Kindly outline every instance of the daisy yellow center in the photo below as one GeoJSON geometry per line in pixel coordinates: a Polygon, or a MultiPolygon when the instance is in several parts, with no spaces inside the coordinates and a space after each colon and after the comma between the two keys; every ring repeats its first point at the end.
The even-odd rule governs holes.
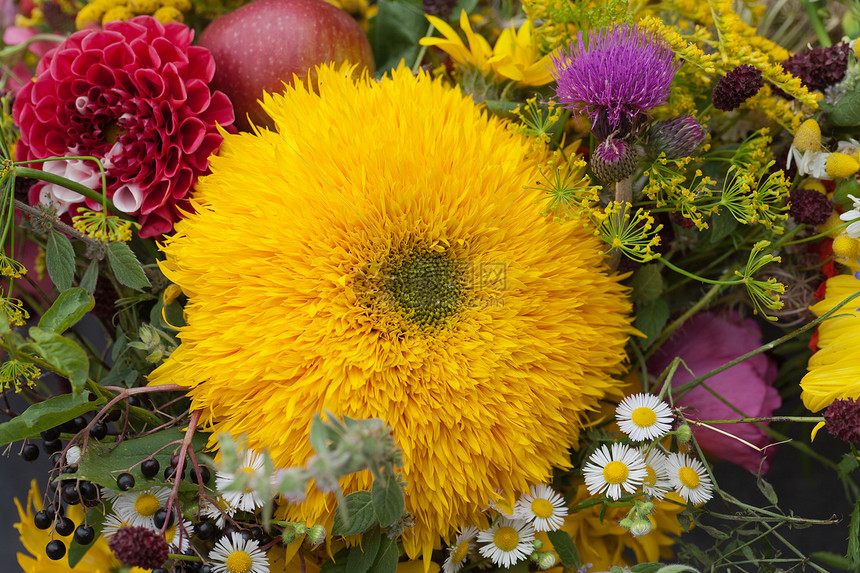
{"type": "Polygon", "coordinates": [[[646,476],[643,481],[644,485],[650,487],[654,487],[656,483],[656,473],[654,469],[650,465],[646,465],[646,476]]]}
{"type": "Polygon", "coordinates": [[[633,410],[631,418],[632,418],[633,423],[640,427],[649,427],[656,423],[656,413],[650,408],[644,407],[640,407],[633,410]]]}
{"type": "Polygon", "coordinates": [[[252,561],[248,553],[241,551],[233,551],[228,557],[226,561],[226,568],[229,573],[248,573],[251,569],[252,565],[252,561]]]}
{"type": "Polygon", "coordinates": [[[135,509],[136,513],[144,517],[148,517],[154,515],[158,510],[160,506],[160,503],[157,497],[151,494],[141,494],[135,502],[135,509]]]}
{"type": "MultiPolygon", "coordinates": [[[[247,476],[249,480],[249,483],[252,483],[253,478],[257,472],[253,468],[245,466],[246,467],[242,467],[240,471],[243,471],[247,476]]],[[[249,486],[244,487],[244,493],[250,493],[254,490],[249,486]]]]}
{"type": "Polygon", "coordinates": [[[458,563],[462,561],[467,557],[470,546],[470,541],[463,541],[458,544],[454,551],[451,555],[451,559],[453,563],[458,563]]]}
{"type": "Polygon", "coordinates": [[[519,545],[520,537],[517,530],[509,526],[501,527],[494,533],[494,544],[500,549],[505,552],[513,551],[519,545]]]}
{"type": "Polygon", "coordinates": [[[603,474],[605,481],[610,484],[621,484],[627,479],[629,471],[625,463],[616,460],[610,462],[604,467],[603,474]]]}
{"type": "Polygon", "coordinates": [[[545,519],[551,517],[554,513],[554,507],[552,503],[547,500],[542,498],[537,498],[531,504],[531,510],[536,517],[545,519]]]}
{"type": "Polygon", "coordinates": [[[693,469],[689,467],[681,467],[678,474],[679,479],[684,486],[690,489],[694,489],[698,487],[700,483],[700,478],[697,472],[693,469]]]}

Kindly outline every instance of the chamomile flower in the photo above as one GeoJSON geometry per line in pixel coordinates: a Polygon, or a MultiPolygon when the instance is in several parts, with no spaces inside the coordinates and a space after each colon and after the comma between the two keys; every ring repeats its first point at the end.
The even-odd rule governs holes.
{"type": "Polygon", "coordinates": [[[268,559],[255,540],[246,540],[238,533],[233,532],[228,541],[226,536],[221,538],[207,557],[214,567],[214,573],[269,573],[268,559]]]}
{"type": "Polygon", "coordinates": [[[223,493],[224,500],[230,505],[240,510],[251,512],[264,505],[264,502],[254,488],[257,479],[268,478],[268,476],[263,476],[264,459],[262,454],[250,449],[245,451],[242,464],[237,472],[216,472],[216,488],[223,493]],[[228,487],[237,482],[237,476],[242,474],[246,481],[243,489],[230,491],[228,487]]]}
{"type": "Polygon", "coordinates": [[[613,442],[611,449],[605,445],[592,453],[583,471],[587,489],[593,495],[605,493],[611,499],[619,499],[622,495],[622,489],[632,495],[642,484],[647,474],[644,460],[639,452],[623,444],[613,442]]]}
{"type": "Polygon", "coordinates": [[[619,428],[634,441],[641,441],[660,438],[670,430],[673,417],[669,406],[657,397],[650,394],[642,393],[625,397],[616,409],[616,417],[619,428]]]}
{"type": "Polygon", "coordinates": [[[527,559],[534,549],[535,530],[532,524],[524,520],[501,518],[489,530],[481,531],[477,534],[477,541],[482,544],[479,549],[481,555],[492,560],[497,565],[504,567],[510,567],[522,560],[527,559]]]}
{"type": "Polygon", "coordinates": [[[840,215],[840,219],[844,221],[853,221],[845,230],[845,233],[850,237],[854,239],[860,238],[860,199],[850,194],[848,196],[853,202],[853,209],[847,211],[840,215]]]}
{"type": "Polygon", "coordinates": [[[154,523],[154,515],[168,500],[171,490],[163,487],[155,487],[143,491],[120,494],[114,502],[113,508],[118,517],[130,526],[145,527],[151,529],[158,529],[154,523]]]}
{"type": "Polygon", "coordinates": [[[523,494],[517,502],[514,509],[514,517],[531,521],[536,531],[554,531],[560,528],[564,523],[564,518],[568,513],[563,497],[546,484],[540,484],[531,487],[529,493],[523,494]]]}
{"type": "Polygon", "coordinates": [[[221,530],[224,526],[226,521],[225,516],[232,518],[235,513],[237,508],[227,503],[223,496],[218,496],[215,500],[217,505],[210,502],[204,499],[200,505],[200,513],[202,517],[207,517],[215,521],[215,525],[221,530]]]}
{"type": "Polygon", "coordinates": [[[190,537],[193,531],[193,524],[187,520],[183,520],[181,529],[176,522],[166,528],[164,532],[164,537],[170,548],[172,553],[182,554],[187,550],[190,544],[190,537]]]}
{"type": "Polygon", "coordinates": [[[448,554],[442,566],[443,573],[456,573],[465,565],[467,558],[477,553],[475,540],[478,533],[477,527],[473,526],[466,526],[455,538],[453,544],[448,547],[448,554]]]}
{"type": "Polygon", "coordinates": [[[683,499],[695,505],[703,504],[712,497],[712,485],[703,465],[700,461],[685,454],[673,453],[668,456],[666,464],[669,481],[683,499]]]}
{"type": "Polygon", "coordinates": [[[114,514],[108,514],[103,521],[101,535],[104,539],[108,540],[122,527],[130,525],[114,514]]]}
{"type": "Polygon", "coordinates": [[[647,474],[643,481],[642,488],[645,493],[659,499],[663,499],[666,492],[671,490],[672,486],[669,480],[666,466],[667,458],[665,454],[655,448],[649,451],[644,457],[647,474]]]}

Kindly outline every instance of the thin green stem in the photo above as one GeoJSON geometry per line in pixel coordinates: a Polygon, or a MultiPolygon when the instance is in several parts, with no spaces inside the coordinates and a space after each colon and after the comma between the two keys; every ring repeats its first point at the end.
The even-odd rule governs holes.
{"type": "MultiPolygon", "coordinates": [[[[420,68],[421,63],[427,50],[427,46],[421,45],[411,70],[413,74],[416,74],[420,68]]],[[[430,37],[435,29],[433,24],[431,23],[428,27],[424,37],[430,37]]]]}
{"type": "Polygon", "coordinates": [[[818,13],[816,4],[807,0],[799,0],[804,9],[809,19],[810,24],[815,32],[819,42],[822,47],[830,47],[832,44],[826,29],[818,13]]]}
{"type": "MultiPolygon", "coordinates": [[[[115,205],[103,194],[64,177],[41,170],[17,166],[16,171],[17,176],[45,181],[51,183],[60,185],[70,190],[78,193],[89,199],[103,204],[107,210],[109,210],[122,219],[127,220],[133,220],[130,216],[117,209],[115,205]]],[[[27,163],[33,163],[37,161],[30,161],[27,163]]]]}
{"type": "MultiPolygon", "coordinates": [[[[729,286],[743,284],[744,280],[713,280],[698,276],[675,265],[662,257],[656,258],[656,260],[678,273],[703,283],[724,286],[729,286]]],[[[731,272],[728,276],[732,276],[731,272]]]]}
{"type": "Polygon", "coordinates": [[[815,416],[772,416],[770,417],[747,417],[736,419],[704,420],[696,420],[697,423],[706,424],[728,424],[741,423],[764,422],[806,422],[817,423],[825,420],[823,417],[815,416]]]}

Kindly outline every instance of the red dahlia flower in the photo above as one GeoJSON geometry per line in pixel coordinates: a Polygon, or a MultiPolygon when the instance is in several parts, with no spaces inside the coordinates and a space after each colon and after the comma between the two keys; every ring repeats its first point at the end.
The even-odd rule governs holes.
{"type": "MultiPolygon", "coordinates": [[[[184,200],[199,176],[208,169],[208,158],[223,141],[215,126],[233,124],[233,107],[225,94],[208,88],[216,67],[208,49],[191,45],[193,31],[181,23],[164,24],[146,15],[129,20],[110,22],[102,29],[83,30],[73,34],[39,62],[34,80],[23,86],[14,104],[13,118],[22,132],[15,156],[21,161],[59,156],[90,155],[100,158],[106,170],[108,195],[120,210],[137,217],[143,238],[170,232],[179,216],[176,206],[184,200]]],[[[99,205],[57,185],[39,183],[30,190],[30,203],[56,202],[59,215],[81,204],[97,209],[99,205]]],[[[95,189],[100,189],[99,171],[94,163],[71,160],[29,165],[56,173],[95,189]]]]}

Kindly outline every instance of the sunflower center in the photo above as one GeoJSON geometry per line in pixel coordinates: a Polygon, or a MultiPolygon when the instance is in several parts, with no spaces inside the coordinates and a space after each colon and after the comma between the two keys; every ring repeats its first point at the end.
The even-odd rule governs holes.
{"type": "Polygon", "coordinates": [[[537,498],[531,504],[531,510],[536,517],[545,519],[551,517],[554,513],[554,507],[552,503],[547,500],[542,498],[537,498]]]}
{"type": "Polygon", "coordinates": [[[646,476],[643,482],[644,485],[650,487],[654,487],[656,483],[656,473],[654,469],[650,465],[646,465],[646,476]]]}
{"type": "Polygon", "coordinates": [[[470,541],[463,541],[458,544],[454,551],[451,555],[451,559],[453,563],[458,563],[462,561],[467,557],[470,546],[470,541]]]}
{"type": "Polygon", "coordinates": [[[463,305],[466,293],[467,279],[464,266],[457,261],[446,258],[441,254],[424,252],[413,252],[388,265],[383,288],[387,293],[392,301],[405,315],[408,321],[422,329],[444,326],[463,305]]]}
{"type": "Polygon", "coordinates": [[[494,544],[500,549],[505,552],[509,552],[514,550],[518,546],[520,539],[519,533],[513,527],[505,526],[506,527],[501,527],[494,533],[494,544]]]}
{"type": "Polygon", "coordinates": [[[226,568],[229,573],[248,573],[251,569],[252,565],[252,561],[248,553],[241,551],[233,551],[228,557],[226,561],[226,568]]]}
{"type": "Polygon", "coordinates": [[[698,473],[693,469],[689,467],[681,467],[678,473],[679,479],[684,486],[690,489],[694,489],[698,487],[700,483],[700,479],[698,473]]]}
{"type": "Polygon", "coordinates": [[[604,467],[603,474],[605,480],[610,484],[621,484],[628,478],[628,467],[622,462],[616,460],[610,462],[604,467]]]}
{"type": "Polygon", "coordinates": [[[135,512],[144,517],[148,517],[154,515],[160,507],[160,503],[157,497],[151,494],[141,494],[135,502],[135,512]]]}
{"type": "Polygon", "coordinates": [[[650,408],[642,407],[634,409],[631,416],[633,423],[640,427],[649,427],[655,424],[656,420],[656,413],[650,408]]]}

